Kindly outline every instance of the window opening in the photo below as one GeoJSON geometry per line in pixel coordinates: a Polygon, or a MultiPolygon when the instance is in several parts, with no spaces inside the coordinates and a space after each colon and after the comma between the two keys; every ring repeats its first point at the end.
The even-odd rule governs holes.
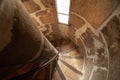
{"type": "Polygon", "coordinates": [[[70,6],[70,0],[56,0],[57,14],[58,18],[58,22],[61,23],[68,24],[69,20],[69,16],[70,6]]]}

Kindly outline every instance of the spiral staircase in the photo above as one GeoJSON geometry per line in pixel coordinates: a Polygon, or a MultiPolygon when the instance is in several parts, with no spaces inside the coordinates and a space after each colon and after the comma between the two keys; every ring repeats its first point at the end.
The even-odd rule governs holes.
{"type": "MultiPolygon", "coordinates": [[[[1,13],[0,15],[2,27],[9,27],[6,25],[10,25],[13,29],[9,32],[13,33],[13,38],[15,35],[15,39],[19,41],[19,37],[21,42],[22,43],[17,44],[15,48],[14,42],[14,38],[13,40],[13,44],[11,40],[11,42],[13,49],[9,48],[8,44],[7,47],[8,45],[7,53],[5,49],[5,53],[8,55],[6,56],[5,54],[0,54],[0,68],[1,66],[0,74],[2,74],[2,68],[4,70],[3,71],[7,69],[9,73],[0,76],[0,79],[7,80],[11,79],[12,80],[109,80],[111,76],[108,75],[110,75],[114,76],[115,74],[109,71],[113,68],[110,68],[112,62],[112,67],[114,62],[113,60],[117,58],[115,58],[110,62],[111,57],[115,57],[113,56],[109,57],[111,53],[108,52],[117,46],[118,46],[115,50],[116,50],[116,53],[119,52],[119,38],[117,34],[117,37],[113,33],[112,35],[112,39],[110,38],[106,38],[105,34],[108,35],[105,30],[98,32],[87,22],[83,25],[84,29],[80,28],[77,30],[76,26],[72,24],[68,25],[72,28],[71,25],[74,26],[76,27],[71,30],[75,30],[75,31],[73,35],[69,35],[69,38],[61,40],[60,41],[55,39],[55,43],[54,42],[50,42],[38,29],[39,28],[35,28],[36,24],[35,24],[27,11],[26,12],[24,7],[22,3],[18,1],[14,2],[16,0],[12,0],[10,4],[9,0],[5,0],[5,5],[2,5],[3,9],[1,7],[1,12],[5,12],[4,9],[6,9],[6,13],[9,13],[13,15],[9,18],[8,14],[1,13]],[[38,47],[33,47],[32,45],[23,44],[28,42],[31,44],[32,42],[36,46],[38,47]],[[23,52],[22,56],[21,53],[16,54],[18,50],[23,52]],[[16,33],[18,29],[18,34],[23,37],[20,38],[16,33]],[[35,52],[29,51],[34,49],[35,48],[35,51],[39,51],[35,52]],[[7,23],[7,22],[10,18],[11,18],[11,22],[7,23]],[[118,41],[118,42],[118,43],[111,43],[115,41],[118,41]],[[1,15],[5,15],[5,21],[3,16],[1,16],[1,15]],[[78,32],[77,31],[82,31],[77,34],[74,34],[78,32]],[[12,57],[10,53],[14,53],[12,57]],[[24,34],[28,32],[27,36],[24,34]],[[29,52],[25,52],[26,49],[29,52]],[[109,39],[111,40],[109,44],[109,39]],[[17,5],[13,5],[13,3],[15,4],[17,5]],[[52,46],[55,44],[56,46],[52,46]],[[27,45],[27,48],[26,46],[22,45],[27,45]],[[25,59],[24,57],[23,55],[25,55],[25,59]],[[13,70],[11,70],[11,66],[13,70]],[[12,77],[11,73],[13,73],[12,77]],[[7,77],[6,79],[6,75],[8,75],[7,77]],[[30,36],[27,38],[25,37],[30,36]],[[28,41],[31,40],[31,42],[28,41]],[[14,52],[9,52],[12,51],[14,52]],[[17,55],[20,54],[19,56],[17,55]]],[[[50,25],[49,27],[51,32],[46,35],[51,38],[52,30],[50,25]]],[[[115,31],[112,30],[114,26],[114,24],[111,29],[109,29],[108,27],[108,32],[110,30],[114,32],[116,32],[118,28],[115,28],[115,31]]],[[[116,62],[118,66],[119,65],[119,61],[118,59],[116,62]]],[[[117,69],[115,64],[113,70],[116,68],[116,72],[119,67],[117,69]]],[[[116,75],[119,77],[119,70],[116,75]]],[[[116,17],[114,21],[114,18],[113,21],[114,23],[117,19],[116,17]]],[[[35,15],[34,12],[33,14],[29,14],[31,15],[35,15]]],[[[0,3],[1,4],[3,0],[1,0],[0,3]]],[[[72,13],[75,15],[78,13],[72,13]]],[[[77,17],[81,18],[81,17],[77,15],[77,17]]],[[[119,55],[116,57],[119,59],[119,55]]],[[[111,37],[111,34],[108,36],[111,37]]],[[[35,18],[38,19],[39,17],[35,18]]],[[[119,34],[119,30],[118,33],[116,33],[119,34]]],[[[54,4],[49,4],[52,5],[54,4]]],[[[42,26],[44,25],[43,23],[42,26]]],[[[4,53],[4,49],[3,52],[4,53]]],[[[114,53],[114,49],[113,52],[114,53]]]]}
{"type": "Polygon", "coordinates": [[[59,56],[55,69],[54,74],[52,80],[80,80],[80,79],[83,74],[83,72],[82,72],[84,68],[84,56],[82,56],[78,48],[78,46],[76,46],[73,42],[69,41],[63,41],[63,43],[64,44],[60,45],[60,51],[59,56]]]}

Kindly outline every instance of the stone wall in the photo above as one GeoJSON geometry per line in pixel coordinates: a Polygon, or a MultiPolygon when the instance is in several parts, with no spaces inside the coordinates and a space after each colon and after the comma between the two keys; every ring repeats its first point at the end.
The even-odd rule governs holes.
{"type": "Polygon", "coordinates": [[[55,5],[55,0],[22,0],[23,3],[26,8],[31,16],[33,20],[36,24],[38,26],[39,30],[43,32],[43,33],[51,42],[55,42],[56,40],[60,40],[62,38],[61,35],[60,31],[58,27],[58,23],[55,5]]]}
{"type": "Polygon", "coordinates": [[[75,43],[79,46],[79,49],[82,54],[83,55],[84,55],[85,60],[85,64],[83,72],[85,74],[80,78],[83,80],[119,80],[120,68],[119,59],[120,55],[119,51],[120,45],[119,47],[120,39],[120,28],[119,30],[120,24],[120,1],[118,0],[71,0],[70,19],[69,25],[58,24],[55,6],[55,0],[22,0],[24,5],[25,5],[31,16],[40,30],[46,35],[49,40],[54,41],[53,43],[55,43],[55,41],[59,41],[60,43],[61,38],[69,38],[75,43]]]}
{"type": "Polygon", "coordinates": [[[99,0],[101,1],[95,0],[94,1],[88,0],[83,0],[85,1],[78,0],[76,1],[72,0],[70,16],[70,24],[68,33],[70,38],[79,46],[79,50],[82,52],[85,57],[86,61],[86,66],[84,66],[85,68],[83,77],[80,79],[85,80],[119,80],[120,68],[119,59],[120,55],[119,51],[120,45],[119,47],[120,25],[120,4],[118,0],[111,1],[105,0],[99,0]]]}
{"type": "Polygon", "coordinates": [[[120,59],[120,5],[119,7],[119,13],[114,14],[109,20],[102,30],[102,32],[107,42],[108,46],[109,53],[110,57],[110,63],[109,66],[110,64],[109,69],[109,79],[107,80],[119,80],[120,78],[119,73],[120,75],[120,61],[119,63],[120,59]]]}
{"type": "Polygon", "coordinates": [[[85,18],[95,29],[99,28],[99,27],[111,14],[114,9],[118,6],[119,2],[119,0],[83,0],[85,1],[81,0],[71,0],[71,12],[73,12],[85,18]]]}
{"type": "MultiPolygon", "coordinates": [[[[30,74],[27,78],[30,77],[31,80],[32,78],[35,72],[35,76],[37,71],[38,74],[39,70],[38,69],[42,67],[43,70],[43,65],[52,58],[58,52],[51,44],[46,38],[39,30],[36,26],[29,14],[23,5],[20,0],[0,0],[0,80],[19,80],[17,79],[12,79],[10,78],[15,78],[17,77],[22,80],[24,80],[22,79],[27,77],[19,77],[20,76],[27,73],[27,76],[30,72],[30,74]]],[[[49,74],[49,70],[50,68],[46,67],[44,72],[44,69],[43,72],[48,75],[49,74]]],[[[47,75],[42,75],[41,79],[42,78],[47,75]]],[[[48,76],[46,77],[44,77],[48,80],[48,76]]],[[[48,63],[47,63],[48,65],[50,64],[48,63]]],[[[53,65],[52,63],[51,66],[53,65]]],[[[38,9],[40,9],[39,7],[38,9]]]]}

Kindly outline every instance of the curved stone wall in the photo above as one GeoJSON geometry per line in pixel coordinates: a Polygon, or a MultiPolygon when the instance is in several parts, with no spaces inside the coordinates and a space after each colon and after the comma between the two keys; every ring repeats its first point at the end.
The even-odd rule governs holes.
{"type": "Polygon", "coordinates": [[[60,33],[60,29],[58,27],[57,14],[55,6],[55,0],[22,0],[23,3],[30,14],[33,20],[36,24],[40,31],[42,31],[45,36],[52,42],[53,42],[57,41],[54,39],[60,40],[62,38],[60,33]],[[36,7],[34,6],[38,6],[39,8],[39,9],[36,7]],[[55,36],[60,36],[58,37],[55,36]]]}
{"type": "MultiPolygon", "coordinates": [[[[57,51],[52,45],[41,32],[33,21],[29,14],[25,9],[25,8],[21,2],[20,0],[1,0],[0,3],[0,79],[3,80],[8,80],[23,75],[25,79],[26,77],[22,74],[25,74],[29,72],[32,75],[27,77],[33,77],[35,72],[39,72],[39,70],[38,69],[42,66],[43,68],[43,64],[44,64],[52,58],[53,58],[54,55],[56,55],[57,51]]],[[[46,68],[45,66],[45,75],[41,77],[43,77],[49,74],[47,71],[49,71],[49,69],[48,67],[46,68]]],[[[22,80],[24,78],[22,77],[18,77],[22,80]]],[[[50,66],[48,62],[47,65],[48,66],[50,66]]],[[[14,79],[17,80],[19,79],[14,79]]],[[[47,78],[49,78],[48,76],[47,78]]]]}
{"type": "MultiPolygon", "coordinates": [[[[103,20],[102,24],[97,28],[94,27],[99,24],[99,23],[95,25],[91,24],[91,23],[86,16],[81,15],[82,13],[82,12],[80,13],[72,9],[70,19],[69,34],[70,38],[79,46],[80,53],[81,51],[85,57],[85,61],[86,60],[83,72],[84,73],[82,77],[81,76],[81,80],[119,80],[119,76],[118,75],[120,74],[119,70],[120,66],[119,64],[119,60],[118,55],[120,58],[118,48],[120,48],[118,45],[119,45],[119,40],[120,32],[119,34],[120,22],[120,16],[119,18],[120,12],[120,6],[116,7],[115,7],[114,11],[107,10],[112,14],[108,17],[107,17],[101,12],[100,12],[103,17],[107,19],[105,21],[103,20]],[[72,16],[74,15],[75,17],[72,16]],[[78,21],[80,22],[77,22],[78,21]]],[[[93,22],[96,20],[93,18],[91,18],[93,22]]],[[[78,10],[76,5],[73,6],[78,10]]],[[[87,13],[87,15],[91,14],[92,13],[87,13]]],[[[102,20],[98,18],[98,19],[102,21],[102,20]]],[[[79,10],[81,10],[80,8],[79,10]]],[[[85,8],[86,10],[86,7],[85,8]]]]}
{"type": "Polygon", "coordinates": [[[84,18],[79,15],[80,14],[74,13],[72,11],[72,15],[73,15],[80,19],[84,21],[84,25],[79,27],[80,26],[73,24],[75,23],[71,24],[73,23],[71,22],[69,30],[70,37],[79,47],[80,52],[83,56],[84,55],[85,60],[84,64],[85,63],[83,70],[83,77],[82,75],[81,80],[106,80],[108,78],[109,70],[109,57],[108,48],[106,42],[106,40],[105,40],[103,35],[100,31],[99,33],[97,32],[96,31],[84,18]]]}
{"type": "Polygon", "coordinates": [[[23,1],[24,4],[28,9],[29,12],[31,8],[25,5],[29,5],[31,2],[32,1],[36,4],[40,6],[39,10],[38,11],[35,7],[31,7],[36,9],[36,11],[32,12],[33,13],[30,12],[30,14],[35,21],[41,31],[46,35],[49,40],[53,40],[54,41],[53,43],[60,40],[63,36],[69,38],[79,46],[79,49],[81,53],[81,55],[83,55],[85,59],[83,71],[84,75],[80,78],[83,80],[119,80],[119,75],[120,73],[119,68],[120,70],[119,59],[119,40],[120,14],[120,1],[118,0],[83,0],[85,1],[79,0],[71,0],[70,20],[70,24],[68,26],[60,24],[58,25],[55,8],[55,4],[54,0],[24,0],[23,1]]]}

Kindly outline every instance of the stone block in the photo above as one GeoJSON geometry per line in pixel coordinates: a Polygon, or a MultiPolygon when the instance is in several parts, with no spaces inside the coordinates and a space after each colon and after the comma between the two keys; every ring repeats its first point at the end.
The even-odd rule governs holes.
{"type": "Polygon", "coordinates": [[[32,0],[23,0],[23,3],[26,8],[30,14],[31,13],[32,13],[41,9],[39,5],[38,5],[32,0]]]}
{"type": "Polygon", "coordinates": [[[55,0],[41,0],[41,1],[46,8],[53,7],[55,7],[55,0]]]}

